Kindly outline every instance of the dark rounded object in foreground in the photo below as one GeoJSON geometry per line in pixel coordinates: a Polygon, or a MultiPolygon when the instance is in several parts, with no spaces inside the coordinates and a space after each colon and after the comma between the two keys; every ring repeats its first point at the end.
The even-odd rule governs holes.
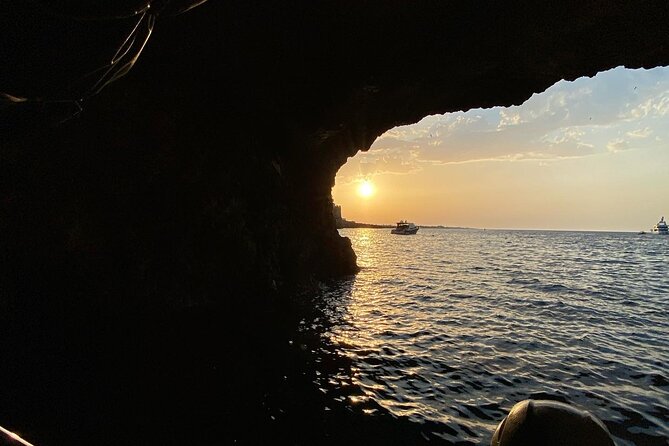
{"type": "Polygon", "coordinates": [[[607,429],[601,421],[587,411],[583,411],[563,403],[546,400],[525,400],[516,404],[498,426],[491,441],[491,446],[616,446],[607,429]]]}

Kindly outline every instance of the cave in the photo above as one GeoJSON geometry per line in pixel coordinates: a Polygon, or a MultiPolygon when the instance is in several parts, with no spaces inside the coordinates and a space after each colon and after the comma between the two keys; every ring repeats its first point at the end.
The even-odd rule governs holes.
{"type": "MultiPolygon", "coordinates": [[[[150,322],[177,327],[186,311],[196,319],[211,311],[234,339],[240,326],[272,321],[322,280],[354,274],[358,265],[349,240],[338,235],[333,218],[331,190],[337,170],[356,152],[368,149],[377,137],[394,126],[415,122],[426,115],[484,107],[518,104],[560,80],[588,76],[613,67],[648,68],[669,64],[669,4],[586,1],[571,3],[370,2],[124,1],[114,6],[92,6],[78,0],[53,2],[29,1],[0,7],[0,169],[0,306],[4,347],[21,365],[1,373],[4,385],[20,374],[20,383],[0,394],[16,400],[36,382],[65,383],[65,373],[50,381],[43,366],[53,359],[33,359],[62,348],[89,352],[94,341],[117,343],[117,330],[140,330],[150,322]],[[32,370],[35,365],[44,381],[16,371],[32,370]],[[110,71],[109,61],[121,55],[123,65],[110,71]]],[[[28,400],[0,413],[28,431],[32,414],[49,414],[46,403],[34,410],[40,392],[33,390],[28,400]]],[[[102,434],[91,425],[78,437],[50,420],[43,429],[51,437],[74,444],[101,443],[102,434]]],[[[57,418],[71,421],[82,415],[74,410],[57,418]]],[[[64,397],[49,389],[45,402],[64,397]]],[[[118,429],[110,419],[101,429],[118,429]]],[[[206,336],[221,336],[213,327],[206,336]]]]}

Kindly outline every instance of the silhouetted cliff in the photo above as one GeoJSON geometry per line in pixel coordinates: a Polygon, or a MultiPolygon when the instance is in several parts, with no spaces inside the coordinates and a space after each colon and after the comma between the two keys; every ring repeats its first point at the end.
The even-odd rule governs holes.
{"type": "Polygon", "coordinates": [[[444,2],[207,2],[178,17],[165,13],[186,9],[193,1],[156,1],[141,23],[135,13],[150,2],[129,0],[108,8],[85,2],[64,0],[57,2],[7,2],[0,5],[1,56],[0,89],[4,94],[0,114],[0,248],[3,254],[1,308],[50,308],[51,315],[88,308],[171,308],[204,303],[265,299],[269,292],[357,271],[349,241],[338,236],[332,216],[331,189],[337,169],[359,150],[366,150],[378,135],[395,125],[413,122],[428,114],[496,105],[517,104],[561,79],[572,79],[616,66],[647,67],[669,64],[669,5],[665,2],[642,3],[585,1],[572,3],[444,2]],[[99,72],[116,54],[134,54],[152,29],[152,33],[130,73],[92,95],[99,72]],[[126,40],[134,29],[136,40],[126,40]]]}

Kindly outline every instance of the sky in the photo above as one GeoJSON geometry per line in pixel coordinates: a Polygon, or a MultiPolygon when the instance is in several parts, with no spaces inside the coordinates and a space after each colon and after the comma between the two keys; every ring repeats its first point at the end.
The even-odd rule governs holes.
{"type": "Polygon", "coordinates": [[[360,222],[391,224],[403,218],[419,224],[487,228],[632,231],[648,230],[664,215],[669,216],[669,67],[631,70],[619,67],[589,78],[583,77],[572,82],[560,81],[542,93],[534,95],[520,106],[490,108],[427,116],[417,123],[391,129],[377,139],[368,152],[359,152],[338,171],[332,193],[335,203],[341,205],[344,218],[360,222]]]}

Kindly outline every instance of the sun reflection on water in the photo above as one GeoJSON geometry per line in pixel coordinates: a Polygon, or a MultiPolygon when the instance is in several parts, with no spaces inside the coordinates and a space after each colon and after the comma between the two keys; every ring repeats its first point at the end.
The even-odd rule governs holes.
{"type": "Polygon", "coordinates": [[[669,278],[656,266],[662,251],[657,239],[639,241],[623,234],[424,230],[411,237],[392,236],[387,229],[356,229],[341,232],[351,238],[362,271],[331,295],[333,322],[326,335],[342,355],[352,360],[353,381],[364,393],[349,400],[353,404],[371,400],[396,415],[420,423],[434,423],[431,435],[451,441],[485,445],[496,425],[515,402],[531,397],[561,400],[593,411],[610,426],[619,446],[650,443],[669,436],[669,419],[651,408],[662,407],[669,399],[669,391],[652,382],[669,382],[669,350],[653,347],[668,344],[669,323],[660,316],[669,304],[669,278]]]}

